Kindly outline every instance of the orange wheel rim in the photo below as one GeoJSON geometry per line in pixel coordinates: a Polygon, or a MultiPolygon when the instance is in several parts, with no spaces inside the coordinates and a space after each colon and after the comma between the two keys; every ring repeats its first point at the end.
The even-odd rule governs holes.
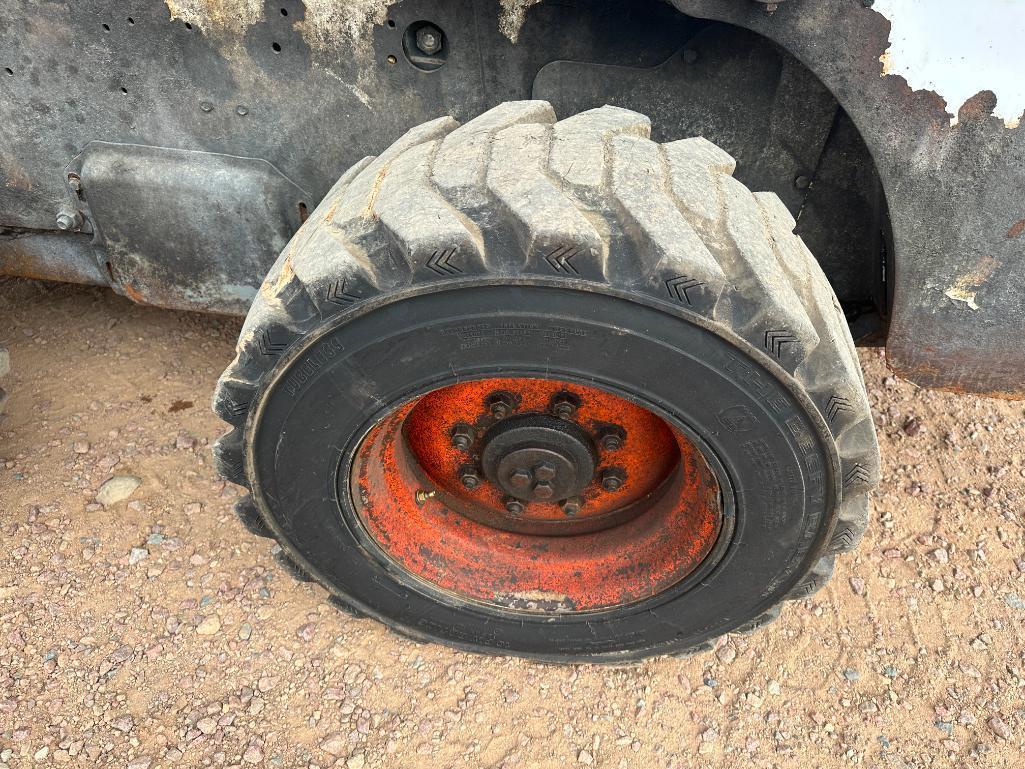
{"type": "Polygon", "coordinates": [[[437,389],[395,409],[371,429],[358,448],[348,485],[360,524],[388,559],[428,586],[468,600],[510,610],[559,613],[604,610],[650,598],[681,582],[705,561],[719,537],[723,519],[719,485],[703,455],[681,430],[647,409],[597,387],[533,378],[504,378],[464,382],[437,389]]]}

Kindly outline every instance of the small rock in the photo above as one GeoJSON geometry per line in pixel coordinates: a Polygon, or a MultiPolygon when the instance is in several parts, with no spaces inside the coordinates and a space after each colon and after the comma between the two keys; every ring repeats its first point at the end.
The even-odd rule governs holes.
{"type": "Polygon", "coordinates": [[[772,695],[779,695],[781,692],[781,687],[779,683],[774,680],[770,680],[767,684],[767,691],[772,695]]]}
{"type": "Polygon", "coordinates": [[[258,746],[254,744],[251,744],[244,753],[242,757],[245,762],[253,764],[256,764],[261,762],[263,758],[262,752],[258,746]]]}
{"type": "Polygon", "coordinates": [[[149,769],[152,759],[147,756],[141,756],[133,759],[126,765],[126,769],[149,769]]]}
{"type": "Polygon", "coordinates": [[[366,764],[365,753],[360,752],[354,754],[348,758],[345,765],[347,769],[363,769],[366,764]]]}
{"type": "Polygon", "coordinates": [[[215,634],[221,629],[221,621],[218,615],[214,614],[204,618],[199,624],[196,629],[197,634],[206,636],[215,634]]]}
{"type": "Polygon", "coordinates": [[[719,660],[725,664],[728,664],[734,661],[736,657],[736,650],[731,644],[726,644],[717,650],[716,655],[719,660]]]}
{"type": "Polygon", "coordinates": [[[245,641],[249,640],[252,634],[252,626],[248,623],[242,623],[239,629],[238,634],[239,639],[245,641]]]}
{"type": "Polygon", "coordinates": [[[1005,602],[1010,608],[1018,610],[1025,610],[1025,602],[1015,593],[1007,593],[1004,598],[1005,602]]]}
{"type": "Polygon", "coordinates": [[[943,564],[948,563],[949,559],[949,555],[947,550],[943,548],[938,548],[930,552],[931,557],[938,562],[943,564]]]}
{"type": "Polygon", "coordinates": [[[208,735],[213,734],[217,728],[217,724],[216,720],[210,717],[204,717],[197,722],[196,726],[203,734],[208,735]]]}
{"type": "Polygon", "coordinates": [[[262,676],[257,683],[257,687],[261,693],[266,693],[275,688],[279,680],[279,677],[262,676]]]}
{"type": "Polygon", "coordinates": [[[101,485],[95,497],[97,502],[105,506],[113,505],[130,497],[141,484],[141,479],[133,476],[114,476],[101,485]]]}
{"type": "Polygon", "coordinates": [[[592,765],[594,761],[593,755],[586,749],[583,749],[578,752],[577,758],[577,762],[584,765],[592,765]]]}
{"type": "Polygon", "coordinates": [[[993,733],[1005,740],[1010,740],[1012,735],[1010,730],[1003,720],[997,716],[993,715],[988,721],[988,724],[993,733]]]}
{"type": "Polygon", "coordinates": [[[130,715],[125,715],[114,719],[111,723],[111,726],[115,729],[124,733],[127,733],[131,731],[134,725],[134,721],[130,715]]]}
{"type": "Polygon", "coordinates": [[[149,553],[146,548],[133,547],[130,552],[129,557],[129,565],[135,565],[148,557],[149,553]]]}
{"type": "Polygon", "coordinates": [[[40,762],[46,759],[49,753],[49,747],[45,746],[40,749],[34,753],[33,757],[35,761],[40,762]]]}
{"type": "Polygon", "coordinates": [[[936,578],[931,583],[931,587],[933,591],[938,593],[944,591],[945,587],[942,579],[936,578]]]}
{"type": "Polygon", "coordinates": [[[90,443],[82,441],[80,442],[75,442],[73,445],[73,449],[74,453],[79,454],[87,454],[90,449],[90,443]]]}
{"type": "Polygon", "coordinates": [[[921,423],[919,419],[915,417],[912,417],[903,422],[902,429],[905,434],[912,437],[918,434],[921,430],[921,423]]]}
{"type": "Polygon", "coordinates": [[[850,577],[849,582],[852,592],[856,595],[861,596],[865,596],[866,586],[865,580],[859,577],[850,577]]]}
{"type": "Polygon", "coordinates": [[[853,669],[848,668],[843,670],[842,674],[845,679],[849,681],[854,681],[859,680],[860,676],[859,672],[853,669]]]}
{"type": "Polygon", "coordinates": [[[348,749],[348,744],[343,735],[339,733],[335,733],[330,735],[319,745],[320,749],[332,755],[337,756],[341,755],[348,749]]]}

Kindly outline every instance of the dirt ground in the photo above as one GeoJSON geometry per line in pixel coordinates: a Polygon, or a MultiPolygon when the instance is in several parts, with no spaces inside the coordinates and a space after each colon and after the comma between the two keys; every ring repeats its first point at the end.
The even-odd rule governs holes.
{"type": "Polygon", "coordinates": [[[231,357],[239,321],[136,307],[106,290],[0,282],[0,341],[11,349],[8,415],[0,420],[0,768],[73,765],[124,767],[517,767],[868,767],[1021,766],[1025,730],[1025,404],[925,392],[890,376],[877,350],[861,352],[882,443],[884,470],[869,532],[857,553],[842,559],[831,585],[806,601],[787,606],[780,621],[753,637],[724,639],[715,652],[683,660],[662,658],[631,667],[557,666],[471,655],[400,639],[378,623],[338,613],[318,586],[296,583],[275,565],[267,541],[248,534],[231,513],[237,490],[217,479],[209,447],[223,427],[208,407],[214,381],[231,357]],[[112,476],[136,476],[142,483],[127,500],[104,506],[96,500],[100,485],[112,476]]]}

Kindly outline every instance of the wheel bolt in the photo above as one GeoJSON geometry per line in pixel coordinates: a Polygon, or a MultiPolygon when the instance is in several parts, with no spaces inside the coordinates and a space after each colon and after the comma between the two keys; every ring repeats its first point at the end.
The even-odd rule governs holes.
{"type": "Polygon", "coordinates": [[[496,392],[487,397],[485,404],[492,416],[496,419],[502,419],[508,416],[515,408],[515,401],[511,394],[504,392],[496,392]]]}
{"type": "Polygon", "coordinates": [[[556,394],[552,399],[550,407],[553,414],[562,419],[571,419],[576,413],[580,405],[580,399],[575,395],[567,391],[563,391],[556,394]]]}
{"type": "Polygon", "coordinates": [[[475,436],[475,432],[469,424],[463,423],[457,423],[452,429],[450,434],[452,445],[457,449],[461,451],[466,451],[471,446],[475,436]]]}
{"type": "Polygon", "coordinates": [[[506,497],[504,501],[507,512],[513,515],[519,515],[523,513],[524,509],[524,505],[521,501],[511,497],[506,497]]]}
{"type": "Polygon", "coordinates": [[[443,41],[442,32],[434,26],[428,25],[419,29],[416,33],[416,43],[418,48],[426,55],[433,55],[442,49],[443,41]]]}
{"type": "Polygon", "coordinates": [[[601,433],[600,438],[600,443],[603,449],[607,451],[615,451],[621,448],[625,439],[625,432],[620,428],[616,426],[605,428],[601,433]]]}
{"type": "Polygon", "coordinates": [[[474,489],[479,485],[480,480],[477,468],[472,465],[463,465],[459,471],[460,479],[463,485],[469,489],[474,489]]]}
{"type": "Polygon", "coordinates": [[[581,497],[571,497],[561,502],[560,507],[567,516],[574,516],[578,514],[583,504],[581,497]]]}
{"type": "Polygon", "coordinates": [[[605,470],[602,474],[601,484],[603,489],[610,492],[614,492],[621,489],[625,480],[625,472],[619,468],[610,468],[605,470]]]}

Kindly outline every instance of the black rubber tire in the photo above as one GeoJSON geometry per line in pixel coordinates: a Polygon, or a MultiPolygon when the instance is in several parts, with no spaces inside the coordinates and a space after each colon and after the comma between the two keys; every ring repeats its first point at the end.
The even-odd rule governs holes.
{"type": "Polygon", "coordinates": [[[414,128],[377,158],[366,158],[343,175],[275,263],[251,309],[239,340],[237,357],[219,381],[213,409],[233,427],[214,447],[223,477],[252,490],[237,509],[250,531],[275,537],[293,572],[319,580],[344,606],[382,620],[406,636],[487,652],[516,654],[555,661],[620,661],[699,650],[721,632],[748,632],[776,618],[782,600],[807,598],[829,579],[835,554],[853,549],[867,525],[868,494],[878,481],[878,448],[857,357],[842,313],[817,263],[794,232],[794,219],[774,194],[752,193],[732,178],[733,158],[702,138],[654,144],[646,116],[609,106],[559,121],[545,101],[505,102],[463,126],[446,117],[414,128]],[[700,582],[622,609],[579,617],[509,618],[429,592],[372,552],[336,482],[358,441],[381,411],[461,373],[542,371],[623,391],[694,433],[723,466],[735,518],[717,566],[700,582]],[[519,322],[532,331],[507,345],[490,324],[519,322]]]}

